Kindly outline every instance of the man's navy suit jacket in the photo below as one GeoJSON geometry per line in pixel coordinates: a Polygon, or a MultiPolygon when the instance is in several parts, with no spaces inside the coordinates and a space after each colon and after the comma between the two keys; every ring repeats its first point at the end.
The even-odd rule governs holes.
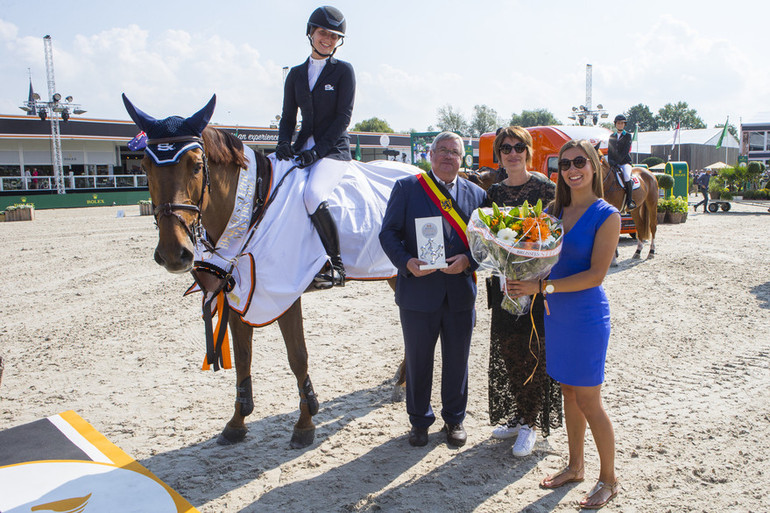
{"type": "Polygon", "coordinates": [[[347,128],[351,120],[355,94],[355,77],[353,69],[349,63],[329,57],[311,92],[309,88],[308,77],[309,58],[302,64],[292,68],[288,74],[285,83],[283,109],[279,127],[279,142],[291,142],[296,126],[298,107],[302,115],[302,126],[293,147],[295,153],[299,153],[310,136],[314,137],[316,154],[321,158],[327,157],[339,160],[351,160],[349,137],[347,128]]]}
{"type": "MultiPolygon", "coordinates": [[[[415,175],[400,180],[395,184],[387,206],[379,238],[384,251],[398,271],[396,286],[395,299],[398,306],[405,309],[423,312],[433,312],[439,310],[446,297],[450,311],[465,311],[474,308],[476,293],[476,285],[472,272],[479,266],[457,232],[453,228],[448,232],[443,222],[446,258],[462,253],[468,257],[471,267],[464,272],[452,275],[437,271],[422,277],[416,277],[408,271],[406,265],[409,259],[418,256],[415,219],[424,217],[441,216],[441,211],[428,196],[415,175]]],[[[485,202],[486,195],[485,190],[462,178],[457,179],[457,203],[468,216],[485,202]]]]}

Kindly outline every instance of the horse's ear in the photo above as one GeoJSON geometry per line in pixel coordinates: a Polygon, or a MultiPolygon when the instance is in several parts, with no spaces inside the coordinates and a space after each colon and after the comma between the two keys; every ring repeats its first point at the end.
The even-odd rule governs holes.
{"type": "Polygon", "coordinates": [[[126,109],[130,117],[141,130],[146,132],[155,124],[157,120],[151,116],[150,116],[134,106],[123,92],[122,97],[126,109]]]}
{"type": "Polygon", "coordinates": [[[216,95],[214,94],[206,106],[196,113],[189,117],[186,121],[190,128],[196,131],[196,133],[200,135],[208,124],[214,112],[216,101],[216,95]]]}
{"type": "Polygon", "coordinates": [[[598,152],[600,152],[601,141],[598,141],[594,147],[598,154],[598,152]]]}

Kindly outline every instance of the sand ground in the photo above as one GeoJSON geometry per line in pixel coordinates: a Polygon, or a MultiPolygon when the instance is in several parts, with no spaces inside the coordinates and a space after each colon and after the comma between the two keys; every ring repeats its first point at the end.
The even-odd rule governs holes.
{"type": "MultiPolygon", "coordinates": [[[[406,441],[408,423],[404,404],[391,402],[391,381],[402,354],[401,332],[392,293],[385,283],[352,283],[344,288],[306,295],[303,301],[312,379],[321,401],[315,444],[304,450],[290,450],[288,444],[299,403],[277,324],[256,331],[253,367],[256,410],[248,419],[249,434],[243,444],[219,447],[214,440],[230,416],[234,397],[234,371],[200,372],[204,348],[198,297],[181,297],[191,281],[187,275],[169,275],[151,259],[157,236],[150,217],[140,217],[135,206],[38,211],[33,222],[0,223],[0,257],[6,284],[0,308],[0,354],[7,363],[0,387],[0,430],[72,409],[184,496],[202,512],[344,511],[443,512],[573,511],[598,474],[598,458],[589,433],[586,445],[586,481],[550,492],[537,488],[543,476],[565,465],[567,445],[563,427],[538,443],[532,455],[518,460],[511,455],[512,441],[491,440],[487,411],[487,373],[489,318],[483,284],[478,296],[478,321],[471,350],[467,445],[460,450],[447,447],[435,424],[427,448],[411,448],[406,441]]],[[[641,512],[766,511],[770,510],[770,329],[770,264],[767,235],[770,216],[766,208],[735,203],[730,213],[690,214],[685,224],[660,226],[655,260],[630,260],[636,242],[622,237],[620,266],[612,269],[604,282],[612,307],[612,328],[604,397],[617,437],[617,470],[623,490],[605,511],[641,512]]],[[[434,407],[438,405],[438,365],[434,389],[434,407]]]]}

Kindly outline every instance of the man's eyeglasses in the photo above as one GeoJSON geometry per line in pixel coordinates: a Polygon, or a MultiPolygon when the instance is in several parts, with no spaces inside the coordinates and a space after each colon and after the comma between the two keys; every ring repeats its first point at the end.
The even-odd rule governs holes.
{"type": "Polygon", "coordinates": [[[560,171],[567,171],[573,164],[576,169],[582,169],[586,165],[587,161],[586,157],[578,156],[571,160],[567,159],[561,159],[558,163],[558,167],[560,171]]]}
{"type": "Polygon", "coordinates": [[[522,153],[526,151],[527,147],[524,143],[520,142],[513,145],[507,144],[501,144],[500,149],[501,153],[506,154],[510,154],[513,149],[518,153],[522,153]]]}
{"type": "Polygon", "coordinates": [[[442,157],[445,157],[449,156],[457,159],[462,158],[463,154],[456,150],[453,150],[445,148],[440,148],[435,151],[442,157]]]}

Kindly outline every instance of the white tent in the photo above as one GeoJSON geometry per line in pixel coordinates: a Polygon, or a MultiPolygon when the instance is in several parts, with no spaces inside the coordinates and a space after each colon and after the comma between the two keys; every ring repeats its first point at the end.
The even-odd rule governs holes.
{"type": "Polygon", "coordinates": [[[719,161],[705,167],[706,170],[717,170],[725,168],[729,167],[731,167],[723,162],[719,161]]]}

